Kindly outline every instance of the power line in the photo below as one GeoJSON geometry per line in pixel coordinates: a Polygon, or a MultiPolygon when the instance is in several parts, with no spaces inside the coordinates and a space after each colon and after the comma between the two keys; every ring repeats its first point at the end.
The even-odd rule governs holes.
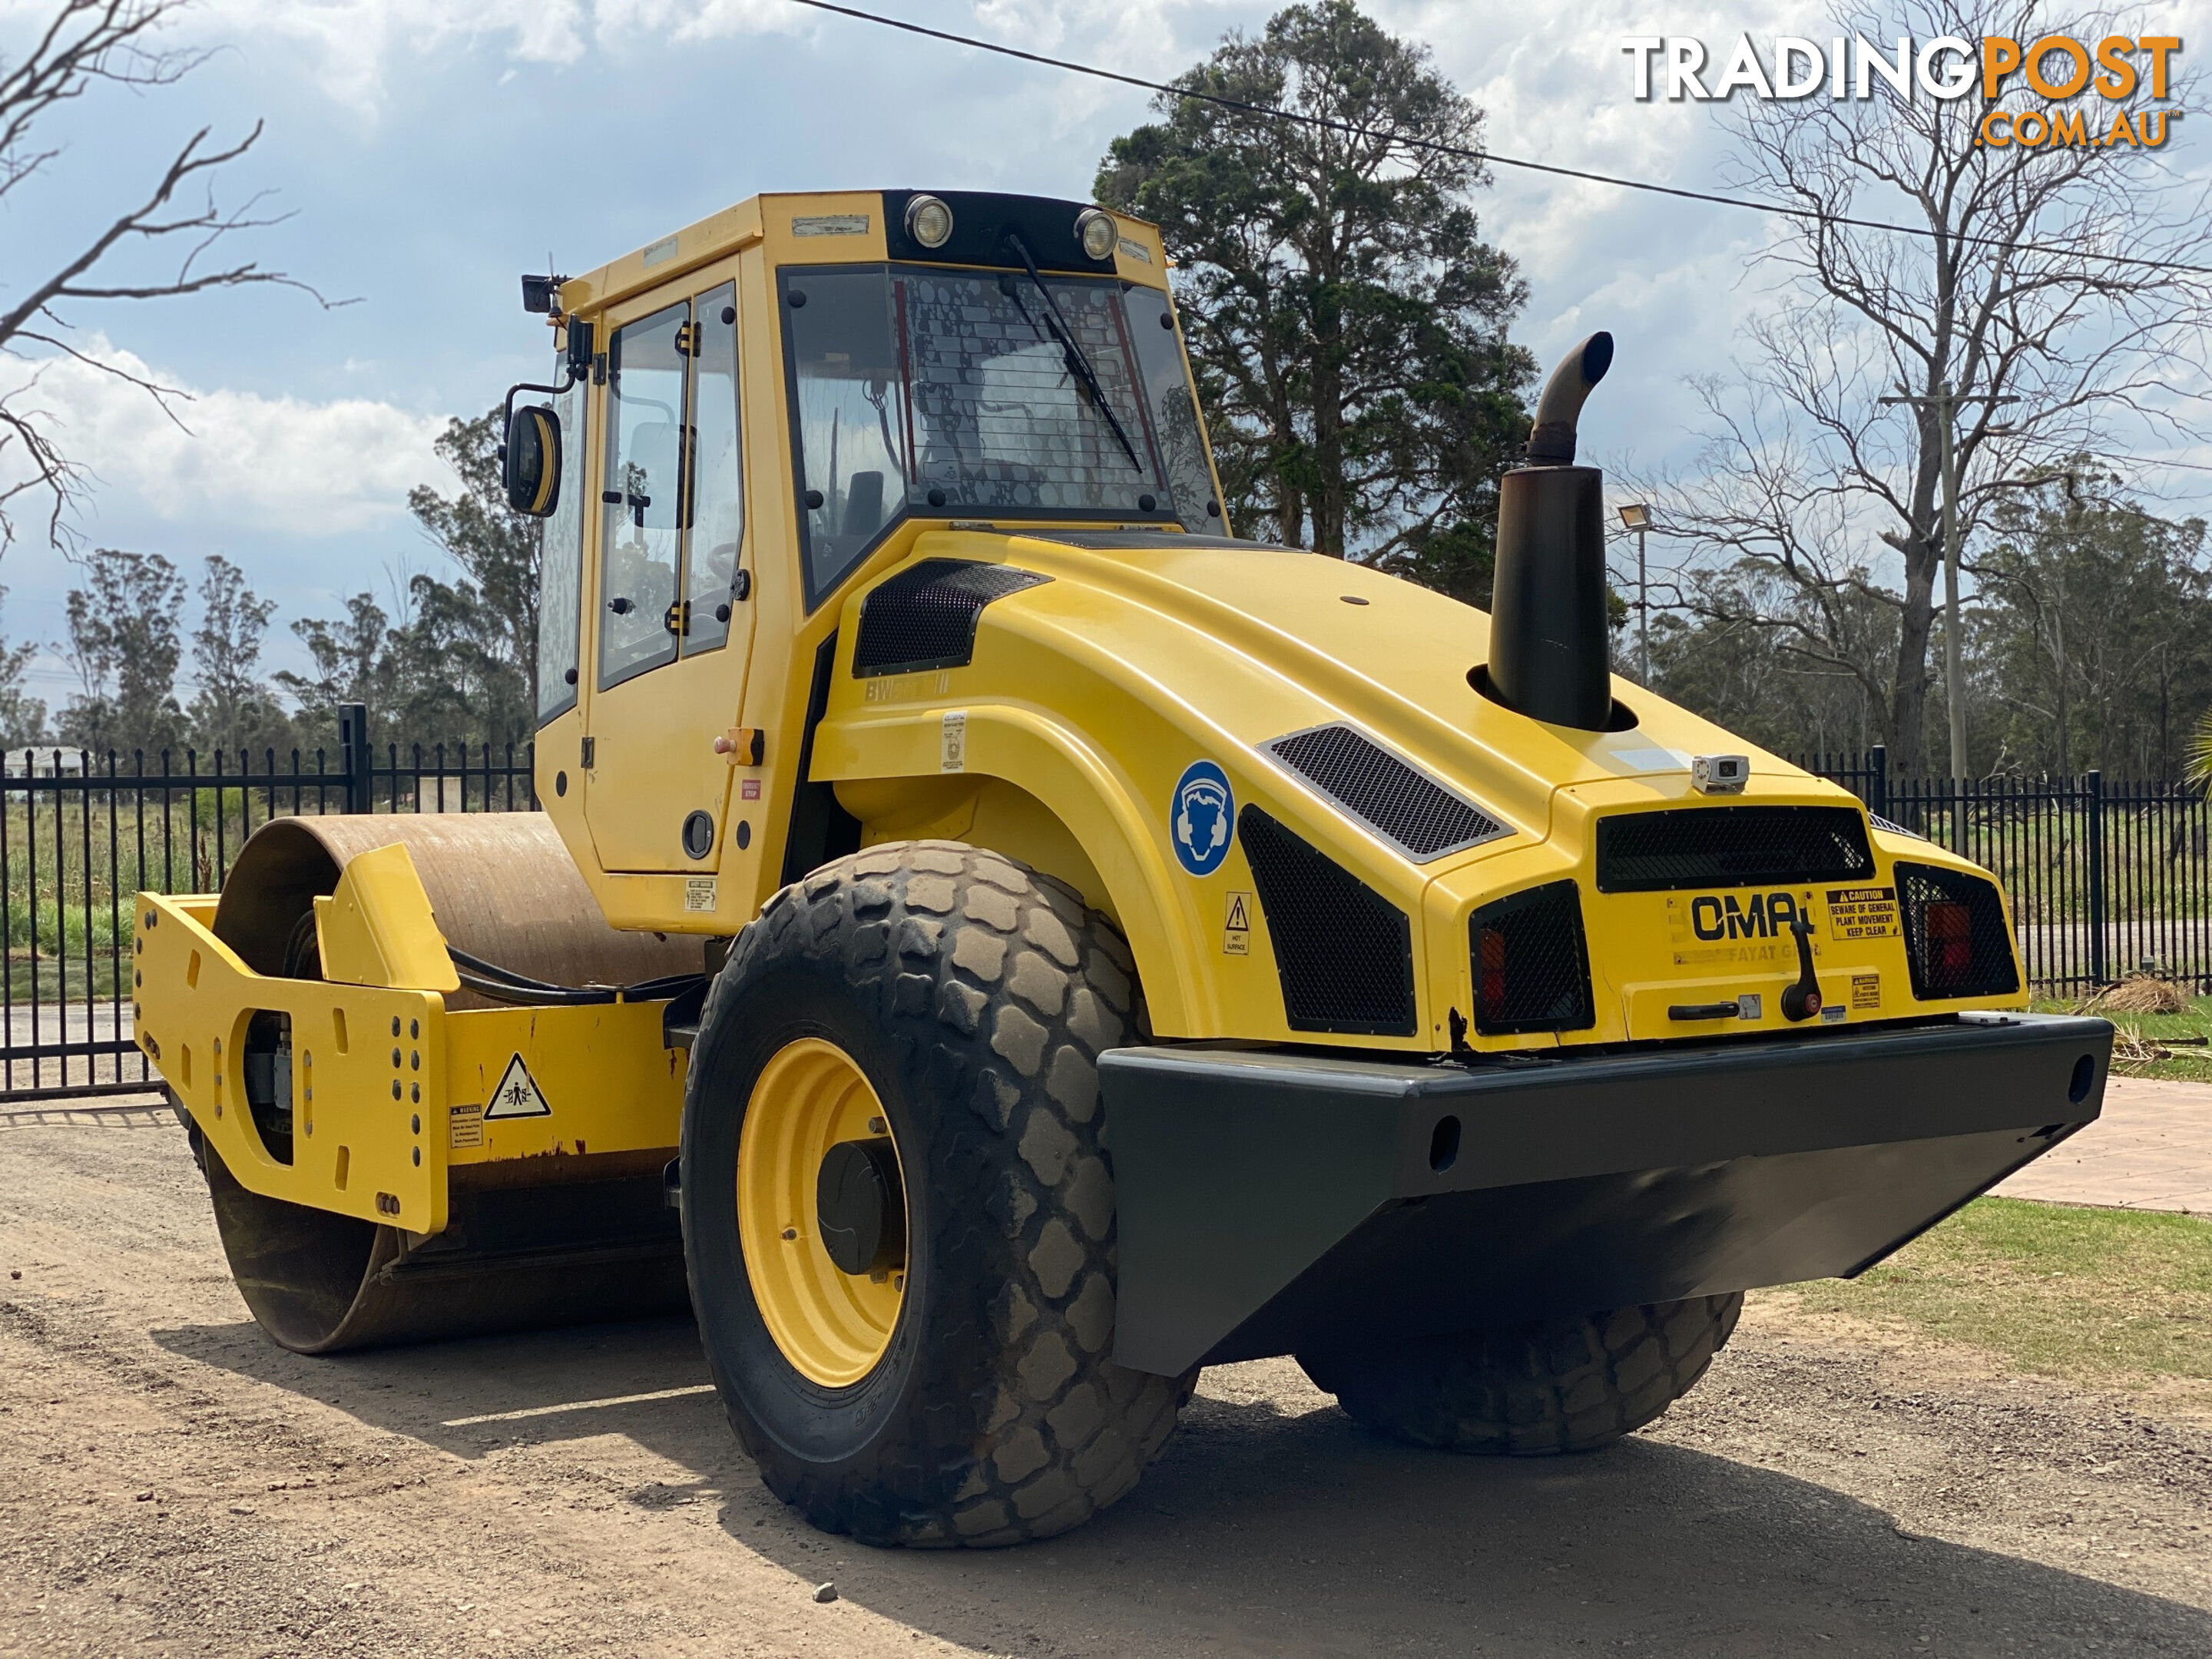
{"type": "MultiPolygon", "coordinates": [[[[2212,266],[2121,254],[2097,254],[2040,243],[1956,232],[1946,237],[1932,229],[1679,187],[1452,145],[1441,141],[1401,136],[1396,141],[1407,146],[1470,161],[1795,219],[1997,249],[2098,260],[2109,264],[2212,276],[2212,266]]],[[[790,3],[938,40],[1174,97],[1205,102],[1236,112],[1362,137],[1352,123],[1237,100],[1220,94],[1158,82],[1076,61],[1048,56],[823,0],[790,0],[790,3]]]]}

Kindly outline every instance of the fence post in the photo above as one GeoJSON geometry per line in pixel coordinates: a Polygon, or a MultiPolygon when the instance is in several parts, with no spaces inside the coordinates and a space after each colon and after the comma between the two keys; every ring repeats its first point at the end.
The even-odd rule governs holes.
{"type": "Polygon", "coordinates": [[[356,815],[373,811],[373,752],[368,737],[368,712],[364,703],[343,703],[338,705],[339,745],[346,779],[345,811],[356,815]]]}
{"type": "Polygon", "coordinates": [[[1872,814],[1887,818],[1891,817],[1888,802],[1886,745],[1877,744],[1871,746],[1867,753],[1868,806],[1872,814]]]}
{"type": "Polygon", "coordinates": [[[2084,777],[2087,812],[2087,869],[2090,927],[2090,976],[2094,986],[2107,983],[2104,854],[2104,798],[2100,769],[2091,769],[2084,777]]]}

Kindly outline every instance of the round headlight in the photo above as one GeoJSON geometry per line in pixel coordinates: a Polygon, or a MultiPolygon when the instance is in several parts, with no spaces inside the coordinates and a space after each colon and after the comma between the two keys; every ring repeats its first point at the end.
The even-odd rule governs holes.
{"type": "Polygon", "coordinates": [[[1090,258],[1103,261],[1114,253],[1117,236],[1116,224],[1110,216],[1093,207],[1079,215],[1075,228],[1082,250],[1090,258]]]}
{"type": "Polygon", "coordinates": [[[905,225],[908,234],[922,246],[932,249],[941,247],[950,239],[953,226],[952,214],[948,205],[938,198],[927,195],[917,195],[910,198],[905,214],[905,225]]]}

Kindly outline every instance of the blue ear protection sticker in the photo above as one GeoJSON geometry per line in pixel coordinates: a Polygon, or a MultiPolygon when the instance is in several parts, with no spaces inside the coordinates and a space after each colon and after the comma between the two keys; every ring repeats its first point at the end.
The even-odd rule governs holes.
{"type": "Polygon", "coordinates": [[[1232,789],[1222,768],[1209,760],[1198,760],[1187,768],[1176,787],[1171,814],[1171,837],[1178,860],[1188,873],[1200,877],[1210,875],[1220,867],[1228,854],[1236,810],[1232,789]]]}

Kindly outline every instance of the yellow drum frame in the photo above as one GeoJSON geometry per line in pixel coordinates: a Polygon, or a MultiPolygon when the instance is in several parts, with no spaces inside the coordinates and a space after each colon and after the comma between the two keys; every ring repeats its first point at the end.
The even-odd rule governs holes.
{"type": "Polygon", "coordinates": [[[897,1144],[878,1094],[855,1061],[839,1047],[817,1036],[786,1043],[764,1066],[749,1099],[741,1132],[737,1174],[738,1235],[754,1300],[781,1353],[804,1377],[825,1388],[858,1384],[873,1370],[889,1347],[904,1303],[904,1267],[878,1275],[848,1275],[832,1260],[820,1234],[816,1185],[824,1156],[839,1141],[890,1138],[897,1158],[897,1144]]]}

